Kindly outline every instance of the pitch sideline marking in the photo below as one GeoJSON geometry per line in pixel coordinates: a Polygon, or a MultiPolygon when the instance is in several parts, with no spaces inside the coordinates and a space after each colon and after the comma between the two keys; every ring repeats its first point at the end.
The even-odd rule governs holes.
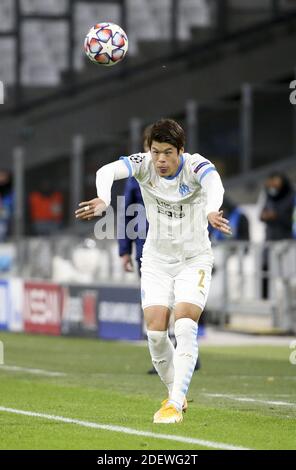
{"type": "Polygon", "coordinates": [[[249,402],[265,404],[270,405],[282,406],[286,406],[295,407],[296,403],[287,402],[281,401],[275,401],[267,400],[257,399],[246,397],[239,397],[231,395],[215,393],[206,393],[205,396],[216,398],[224,398],[236,401],[243,402],[249,402]]]}
{"type": "Polygon", "coordinates": [[[10,365],[12,366],[5,365],[1,365],[0,368],[0,373],[2,369],[3,370],[21,372],[27,372],[32,374],[48,376],[56,377],[61,376],[65,376],[68,374],[60,372],[48,371],[41,369],[28,368],[24,367],[16,366],[10,365]]]}
{"type": "Polygon", "coordinates": [[[65,417],[33,412],[4,407],[0,406],[0,411],[10,413],[27,416],[34,417],[71,424],[82,426],[87,428],[91,428],[115,432],[132,435],[148,437],[158,439],[168,440],[207,447],[226,450],[251,450],[247,448],[217,442],[174,435],[156,433],[134,429],[126,427],[109,425],[105,425],[97,423],[68,418],[65,417]]]}

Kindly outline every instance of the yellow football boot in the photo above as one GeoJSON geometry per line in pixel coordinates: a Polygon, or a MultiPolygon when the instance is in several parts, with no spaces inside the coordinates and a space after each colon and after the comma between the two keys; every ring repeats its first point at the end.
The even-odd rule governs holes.
{"type": "Polygon", "coordinates": [[[178,411],[175,407],[175,406],[168,403],[167,404],[168,400],[165,400],[165,404],[154,414],[153,423],[158,424],[165,424],[178,423],[182,422],[183,418],[183,416],[182,411],[178,411]]]}
{"type": "MultiPolygon", "coordinates": [[[[188,403],[186,398],[185,396],[182,408],[182,410],[185,414],[188,408],[188,403]]],[[[169,400],[169,398],[166,399],[161,402],[162,407],[167,404],[167,403],[169,400]]]]}

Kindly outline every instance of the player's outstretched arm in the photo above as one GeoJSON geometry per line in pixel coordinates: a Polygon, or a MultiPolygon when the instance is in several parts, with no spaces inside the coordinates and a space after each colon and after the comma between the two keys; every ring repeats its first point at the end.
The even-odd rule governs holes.
{"type": "Polygon", "coordinates": [[[90,220],[101,215],[111,203],[111,191],[113,183],[116,180],[127,178],[129,175],[129,171],[125,163],[121,160],[106,165],[98,170],[96,176],[96,184],[98,197],[88,201],[84,201],[79,204],[79,208],[75,212],[75,218],[82,220],[90,220]]]}

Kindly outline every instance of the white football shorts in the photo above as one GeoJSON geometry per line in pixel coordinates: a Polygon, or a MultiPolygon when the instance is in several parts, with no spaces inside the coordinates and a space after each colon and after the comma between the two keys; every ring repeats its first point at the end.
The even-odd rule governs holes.
{"type": "Polygon", "coordinates": [[[144,309],[150,306],[157,305],[165,306],[171,309],[178,303],[183,302],[190,303],[198,306],[203,310],[205,306],[209,293],[213,263],[213,256],[211,250],[202,254],[184,261],[179,261],[172,263],[168,263],[147,255],[142,257],[141,278],[141,288],[142,308],[144,309]]]}

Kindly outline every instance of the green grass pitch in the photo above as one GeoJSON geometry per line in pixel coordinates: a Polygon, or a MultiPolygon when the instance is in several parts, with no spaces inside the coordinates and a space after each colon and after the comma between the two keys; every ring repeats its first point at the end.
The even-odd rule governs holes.
{"type": "Polygon", "coordinates": [[[189,450],[210,448],[204,445],[169,440],[159,434],[171,435],[253,449],[296,449],[295,419],[296,415],[296,366],[289,362],[290,349],[284,346],[238,346],[216,347],[200,346],[202,369],[194,375],[189,392],[189,410],[184,416],[184,423],[173,425],[153,425],[152,418],[166,392],[158,377],[147,375],[150,364],[148,349],[142,345],[75,338],[60,338],[6,333],[0,332],[0,339],[4,344],[6,368],[0,366],[0,407],[58,416],[104,425],[119,426],[152,433],[156,436],[134,435],[103,429],[98,429],[32,416],[25,416],[0,410],[1,449],[85,449],[110,450],[139,449],[143,451],[179,449],[189,450]],[[49,376],[22,370],[8,370],[8,366],[63,372],[62,376],[49,376]]]}

